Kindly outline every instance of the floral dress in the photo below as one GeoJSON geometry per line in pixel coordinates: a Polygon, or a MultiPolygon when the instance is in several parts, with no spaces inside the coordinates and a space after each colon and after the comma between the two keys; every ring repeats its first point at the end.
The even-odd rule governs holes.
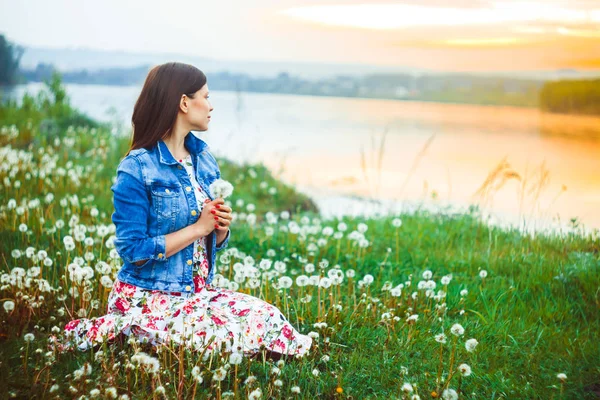
{"type": "MultiPolygon", "coordinates": [[[[176,292],[143,289],[116,279],[108,298],[108,313],[102,317],[76,319],[68,322],[61,337],[52,336],[51,345],[63,350],[76,348],[84,350],[103,341],[113,339],[120,333],[132,335],[141,340],[145,338],[152,344],[167,344],[171,341],[188,345],[196,349],[220,350],[239,352],[247,355],[256,354],[263,345],[270,351],[286,354],[303,356],[312,345],[312,337],[297,332],[276,307],[254,296],[206,284],[205,279],[208,275],[208,267],[205,236],[194,242],[193,269],[194,293],[176,292]]],[[[203,208],[204,200],[208,198],[195,179],[191,156],[179,161],[184,166],[190,176],[199,209],[203,208]]]]}

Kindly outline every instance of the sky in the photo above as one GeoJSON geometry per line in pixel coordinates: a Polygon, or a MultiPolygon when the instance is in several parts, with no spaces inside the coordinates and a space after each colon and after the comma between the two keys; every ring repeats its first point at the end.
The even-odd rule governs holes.
{"type": "Polygon", "coordinates": [[[224,60],[294,61],[356,63],[436,69],[452,71],[536,70],[565,68],[600,69],[600,0],[429,0],[407,1],[291,0],[233,0],[211,1],[105,0],[101,1],[79,0],[0,0],[0,31],[7,39],[20,45],[51,48],[77,47],[111,50],[123,50],[135,53],[181,53],[224,60]]]}

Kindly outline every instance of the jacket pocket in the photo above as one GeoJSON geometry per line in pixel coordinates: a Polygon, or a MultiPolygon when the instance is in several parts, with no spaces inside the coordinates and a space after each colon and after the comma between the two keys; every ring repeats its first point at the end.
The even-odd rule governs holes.
{"type": "Polygon", "coordinates": [[[169,219],[177,213],[178,209],[178,202],[180,195],[180,187],[173,184],[165,183],[155,182],[150,185],[151,194],[155,209],[158,215],[166,219],[169,219]]]}
{"type": "Polygon", "coordinates": [[[142,260],[135,262],[132,263],[134,270],[137,275],[149,275],[151,269],[153,268],[152,265],[155,261],[152,259],[145,259],[147,260],[142,260]]]}
{"type": "Polygon", "coordinates": [[[173,183],[159,182],[154,182],[150,184],[150,191],[154,209],[156,214],[157,226],[158,234],[164,234],[169,233],[174,230],[176,218],[180,207],[180,197],[183,196],[180,192],[182,188],[173,183]]]}

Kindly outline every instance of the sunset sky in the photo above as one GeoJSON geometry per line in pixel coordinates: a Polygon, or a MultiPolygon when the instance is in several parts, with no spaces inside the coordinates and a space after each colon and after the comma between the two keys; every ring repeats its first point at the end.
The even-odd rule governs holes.
{"type": "Polygon", "coordinates": [[[100,2],[82,1],[1,0],[0,31],[10,40],[24,45],[50,47],[82,47],[136,52],[183,53],[220,59],[341,62],[404,66],[446,70],[521,70],[567,68],[600,69],[600,0],[549,0],[523,1],[501,0],[455,0],[383,1],[266,0],[209,2],[197,1],[181,1],[177,3],[147,0],[142,1],[110,0],[100,2]]]}

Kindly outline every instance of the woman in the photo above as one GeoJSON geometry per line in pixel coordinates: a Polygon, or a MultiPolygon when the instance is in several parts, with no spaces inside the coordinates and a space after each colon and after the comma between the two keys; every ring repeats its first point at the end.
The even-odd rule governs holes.
{"type": "Polygon", "coordinates": [[[132,119],[133,137],[131,148],[117,168],[117,178],[112,187],[114,208],[112,220],[116,227],[115,247],[124,262],[118,274],[108,298],[108,314],[97,318],[72,320],[65,326],[64,341],[54,337],[51,343],[61,349],[86,349],[120,334],[131,335],[154,344],[175,342],[199,349],[218,350],[224,346],[227,351],[255,355],[265,348],[271,357],[277,358],[282,354],[303,356],[311,347],[312,339],[297,332],[276,307],[250,295],[212,286],[217,252],[228,246],[232,209],[220,198],[214,198],[209,189],[211,183],[220,178],[220,170],[206,143],[190,131],[207,131],[212,109],[206,77],[198,68],[183,63],[167,63],[153,68],[149,73],[134,108],[132,119]]]}

